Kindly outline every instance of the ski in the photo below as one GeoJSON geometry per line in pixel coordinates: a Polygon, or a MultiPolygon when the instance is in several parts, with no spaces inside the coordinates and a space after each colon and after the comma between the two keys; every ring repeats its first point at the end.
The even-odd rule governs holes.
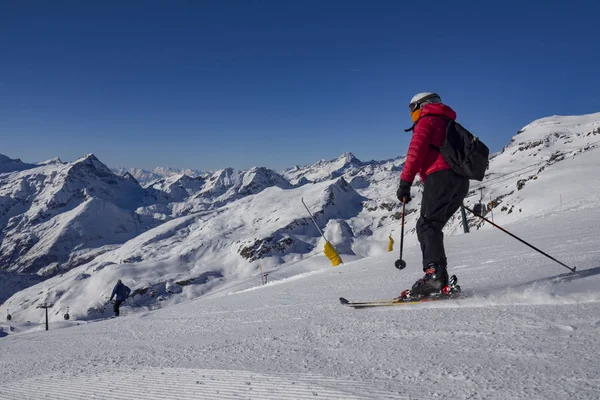
{"type": "Polygon", "coordinates": [[[462,299],[466,297],[462,292],[460,286],[457,285],[457,279],[455,275],[452,275],[449,280],[449,285],[445,287],[443,291],[434,295],[420,298],[410,297],[410,291],[404,291],[409,293],[407,297],[400,297],[392,299],[359,301],[350,301],[343,297],[339,298],[340,303],[343,305],[354,308],[380,307],[424,303],[428,302],[455,299],[453,300],[462,299]]]}
{"type": "Polygon", "coordinates": [[[353,308],[364,308],[377,307],[394,306],[425,303],[430,302],[448,300],[455,300],[464,299],[466,296],[459,294],[453,295],[444,295],[419,298],[413,298],[401,299],[399,298],[386,300],[364,301],[350,301],[342,297],[339,298],[341,304],[353,308]]]}

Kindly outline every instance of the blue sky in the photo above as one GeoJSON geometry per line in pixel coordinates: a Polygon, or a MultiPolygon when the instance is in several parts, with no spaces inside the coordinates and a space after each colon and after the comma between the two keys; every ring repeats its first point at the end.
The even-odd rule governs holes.
{"type": "Polygon", "coordinates": [[[58,156],[68,161],[93,152],[109,166],[145,167],[166,166],[204,169],[247,168],[256,165],[279,168],[333,158],[349,150],[362,160],[393,158],[405,154],[411,136],[402,131],[412,124],[406,106],[415,92],[435,91],[458,113],[458,121],[482,138],[494,151],[501,149],[518,129],[535,119],[552,115],[582,114],[600,111],[600,32],[597,27],[600,4],[596,1],[513,1],[494,2],[472,1],[268,1],[57,1],[0,1],[0,153],[32,162],[58,156]]]}

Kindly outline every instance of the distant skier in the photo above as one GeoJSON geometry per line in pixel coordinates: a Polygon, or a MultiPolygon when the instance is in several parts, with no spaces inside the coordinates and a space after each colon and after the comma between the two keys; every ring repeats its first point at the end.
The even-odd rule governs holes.
{"type": "Polygon", "coordinates": [[[469,179],[461,176],[452,170],[435,146],[440,147],[444,142],[448,120],[456,120],[456,114],[451,108],[443,104],[439,95],[435,93],[419,93],[410,100],[409,108],[413,123],[413,135],[408,150],[397,194],[398,199],[407,203],[411,200],[410,188],[418,172],[424,185],[420,214],[416,227],[417,236],[421,247],[423,268],[425,275],[412,286],[411,290],[402,292],[401,297],[414,297],[427,296],[440,291],[448,284],[447,260],[443,243],[443,228],[450,218],[459,208],[469,189],[469,179]]]}
{"type": "Polygon", "coordinates": [[[112,301],[113,297],[117,296],[116,297],[113,308],[116,317],[120,315],[119,308],[124,301],[128,298],[131,291],[132,290],[121,282],[120,278],[117,283],[114,287],[109,301],[110,302],[112,301]]]}

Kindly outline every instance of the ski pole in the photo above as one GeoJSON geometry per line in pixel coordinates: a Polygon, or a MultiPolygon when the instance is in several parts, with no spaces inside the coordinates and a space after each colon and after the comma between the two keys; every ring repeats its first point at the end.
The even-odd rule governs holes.
{"type": "MultiPolygon", "coordinates": [[[[310,216],[315,226],[325,241],[326,242],[324,251],[326,256],[331,260],[332,266],[336,266],[343,262],[343,261],[337,252],[329,242],[326,238],[321,230],[318,226],[314,218],[313,214],[312,214],[302,198],[301,200],[303,204],[310,216]]],[[[265,281],[266,283],[266,278],[265,281]]]]}
{"type": "Polygon", "coordinates": [[[132,299],[134,298],[129,297],[125,300],[131,300],[131,302],[135,305],[140,308],[144,308],[144,307],[139,305],[135,300],[132,299]]]}
{"type": "Polygon", "coordinates": [[[545,256],[558,263],[568,269],[574,274],[576,270],[576,266],[572,268],[561,262],[539,249],[520,238],[504,229],[493,222],[482,216],[477,214],[472,210],[464,205],[465,209],[489,223],[495,227],[533,249],[545,256]]]}
{"type": "Polygon", "coordinates": [[[303,204],[310,216],[315,226],[325,241],[327,241],[323,233],[318,226],[313,216],[313,215],[305,203],[302,197],[301,200],[303,204]]]}
{"type": "Polygon", "coordinates": [[[401,231],[400,252],[400,257],[395,263],[395,267],[400,270],[404,269],[406,266],[406,262],[402,259],[403,251],[403,239],[404,233],[405,211],[405,207],[406,203],[403,199],[402,203],[402,207],[401,224],[402,222],[401,231]]]}

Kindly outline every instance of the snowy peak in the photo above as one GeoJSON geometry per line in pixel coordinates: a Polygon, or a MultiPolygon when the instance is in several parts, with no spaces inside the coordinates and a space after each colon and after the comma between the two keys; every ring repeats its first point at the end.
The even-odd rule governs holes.
{"type": "Polygon", "coordinates": [[[351,152],[347,152],[343,154],[337,159],[337,162],[341,162],[345,165],[351,165],[349,164],[360,166],[362,163],[359,159],[354,156],[351,152]]]}
{"type": "MultiPolygon", "coordinates": [[[[600,141],[600,113],[578,116],[556,116],[539,119],[525,126],[511,139],[511,143],[504,148],[502,152],[490,161],[495,165],[502,165],[519,163],[528,164],[553,162],[597,146],[600,141]],[[528,157],[528,162],[523,162],[523,157],[528,157]]],[[[493,170],[489,169],[494,172],[501,172],[493,170]]]]}
{"type": "Polygon", "coordinates": [[[109,184],[114,182],[113,178],[123,179],[115,174],[92,153],[78,159],[69,165],[69,175],[71,176],[76,180],[86,181],[86,179],[100,177],[104,179],[110,178],[107,180],[109,184]]]}
{"type": "Polygon", "coordinates": [[[153,182],[164,178],[164,176],[157,174],[152,171],[143,169],[131,168],[128,169],[119,167],[121,168],[113,168],[112,170],[115,174],[120,176],[124,176],[128,174],[132,176],[142,185],[146,185],[153,182]]]}
{"type": "Polygon", "coordinates": [[[193,177],[183,174],[179,174],[157,180],[150,185],[149,188],[155,190],[165,193],[170,201],[182,201],[188,197],[196,194],[202,189],[205,183],[205,178],[201,177],[193,177]]]}
{"type": "Polygon", "coordinates": [[[232,168],[225,168],[217,171],[208,178],[204,187],[201,192],[203,195],[207,195],[217,197],[226,193],[228,189],[240,186],[242,181],[242,171],[235,170],[232,168]]]}
{"type": "Polygon", "coordinates": [[[112,168],[113,172],[121,176],[125,175],[127,173],[131,174],[142,186],[151,186],[154,182],[176,175],[186,175],[190,177],[208,176],[207,172],[202,171],[195,169],[182,169],[166,167],[157,167],[151,170],[136,168],[126,168],[121,167],[117,168],[112,168]]]}
{"type": "Polygon", "coordinates": [[[134,182],[139,185],[139,182],[137,180],[131,173],[127,172],[123,175],[124,180],[125,179],[134,182]]]}
{"type": "Polygon", "coordinates": [[[124,178],[115,174],[93,154],[89,154],[67,165],[67,178],[64,183],[62,191],[70,193],[75,193],[85,190],[85,193],[91,197],[101,198],[107,201],[114,203],[118,206],[125,209],[133,210],[141,205],[144,194],[143,188],[134,180],[124,178]]]}
{"type": "Polygon", "coordinates": [[[292,187],[288,181],[275,171],[262,167],[254,167],[247,171],[243,171],[227,168],[216,171],[211,176],[192,177],[182,174],[160,179],[147,186],[147,199],[146,206],[137,211],[143,214],[157,217],[164,220],[220,207],[249,195],[256,194],[270,187],[278,187],[282,189],[288,189],[292,187]]]}
{"type": "Polygon", "coordinates": [[[12,159],[0,153],[0,173],[6,173],[25,170],[37,167],[36,165],[23,163],[20,159],[12,159]]]}
{"type": "Polygon", "coordinates": [[[38,165],[47,165],[62,164],[66,164],[58,157],[57,157],[38,163],[38,165]]]}
{"type": "Polygon", "coordinates": [[[116,175],[91,153],[71,163],[53,163],[5,175],[0,182],[0,228],[3,232],[0,248],[0,269],[43,273],[51,275],[61,270],[69,269],[81,262],[74,259],[74,251],[89,251],[107,244],[122,243],[144,230],[140,219],[133,211],[143,203],[144,190],[134,181],[116,175]]]}
{"type": "Polygon", "coordinates": [[[519,137],[514,136],[516,140],[531,140],[542,139],[550,134],[559,133],[567,135],[586,134],[592,132],[598,133],[600,126],[600,113],[593,113],[579,116],[553,116],[539,119],[530,123],[521,129],[518,133],[519,137]]]}
{"type": "Polygon", "coordinates": [[[85,166],[83,167],[87,169],[93,170],[97,173],[103,176],[117,176],[92,153],[90,153],[73,162],[73,167],[85,166]]]}
{"type": "MultiPolygon", "coordinates": [[[[589,160],[595,156],[600,144],[600,113],[578,116],[553,116],[534,121],[519,130],[502,152],[491,157],[489,167],[483,182],[472,185],[464,204],[472,206],[480,203],[483,215],[493,214],[497,222],[514,221],[530,215],[552,210],[563,203],[562,195],[566,196],[564,181],[561,187],[556,181],[572,174],[570,185],[576,185],[580,177],[578,172],[565,169],[565,165],[576,163],[581,159],[589,160]]],[[[469,216],[471,226],[478,228],[482,227],[482,220],[469,216]]],[[[569,192],[570,199],[576,198],[581,195],[569,192]]]]}
{"type": "Polygon", "coordinates": [[[321,160],[310,166],[304,167],[296,166],[284,172],[283,176],[290,182],[295,185],[299,186],[308,182],[320,182],[331,179],[337,178],[350,171],[358,169],[364,165],[359,159],[355,157],[352,153],[346,152],[336,159],[330,160],[321,160]]]}
{"type": "Polygon", "coordinates": [[[278,187],[282,189],[287,189],[291,187],[290,183],[282,176],[274,171],[263,167],[255,167],[244,173],[242,180],[242,184],[237,192],[240,194],[255,194],[269,187],[274,186],[278,187]]]}
{"type": "Polygon", "coordinates": [[[315,167],[322,167],[330,169],[339,170],[352,167],[358,167],[362,165],[362,162],[351,153],[347,151],[337,158],[332,160],[321,160],[312,166],[315,167]]]}
{"type": "Polygon", "coordinates": [[[230,168],[223,169],[216,172],[206,180],[205,184],[201,191],[201,197],[211,197],[221,202],[242,196],[258,193],[266,188],[275,186],[284,189],[292,187],[285,178],[276,172],[264,167],[254,167],[247,171],[241,171],[230,168]]]}

